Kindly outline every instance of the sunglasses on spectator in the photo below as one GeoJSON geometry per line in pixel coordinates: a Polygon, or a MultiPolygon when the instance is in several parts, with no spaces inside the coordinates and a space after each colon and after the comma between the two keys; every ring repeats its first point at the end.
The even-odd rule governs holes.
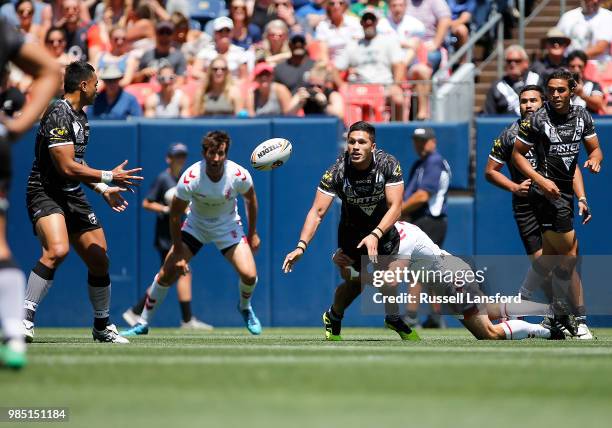
{"type": "Polygon", "coordinates": [[[159,35],[166,35],[166,36],[174,34],[173,33],[173,31],[169,29],[160,29],[162,30],[158,30],[157,33],[159,35]]]}
{"type": "Polygon", "coordinates": [[[58,45],[65,44],[66,42],[64,38],[61,38],[57,39],[50,39],[45,43],[52,45],[58,45]]]}
{"type": "Polygon", "coordinates": [[[216,67],[211,67],[211,69],[215,72],[223,71],[224,72],[228,70],[228,68],[224,66],[218,66],[216,67]]]}
{"type": "Polygon", "coordinates": [[[342,1],[336,2],[331,1],[327,3],[327,6],[331,7],[336,6],[341,6],[345,5],[345,2],[342,1]]]}
{"type": "Polygon", "coordinates": [[[31,9],[19,9],[18,11],[17,9],[17,14],[22,17],[29,17],[33,15],[33,10],[31,9]]]}
{"type": "Polygon", "coordinates": [[[175,82],[176,76],[174,75],[171,75],[167,76],[159,76],[157,80],[160,81],[158,82],[164,84],[167,83],[172,83],[174,80],[175,82]]]}
{"type": "Polygon", "coordinates": [[[522,62],[525,61],[521,58],[516,59],[514,58],[506,58],[505,60],[506,64],[510,64],[515,63],[517,64],[522,62]]]}
{"type": "Polygon", "coordinates": [[[561,46],[563,46],[567,45],[567,40],[563,38],[549,38],[551,39],[547,39],[547,43],[553,45],[557,44],[561,46]]]}
{"type": "Polygon", "coordinates": [[[227,28],[222,28],[222,29],[215,31],[218,33],[225,34],[229,34],[231,31],[231,29],[227,28]]]}
{"type": "Polygon", "coordinates": [[[112,41],[117,42],[122,42],[126,40],[126,37],[112,37],[112,41]]]}

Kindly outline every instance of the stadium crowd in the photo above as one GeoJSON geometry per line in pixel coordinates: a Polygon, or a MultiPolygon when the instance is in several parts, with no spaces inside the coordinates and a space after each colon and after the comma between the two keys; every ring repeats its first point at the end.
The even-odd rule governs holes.
{"type": "MultiPolygon", "coordinates": [[[[494,2],[512,24],[513,1],[505,0],[361,0],[351,3],[347,0],[174,0],[7,0],[0,8],[1,16],[13,24],[31,41],[38,43],[64,66],[77,59],[87,60],[94,66],[102,83],[100,95],[88,112],[91,119],[123,119],[142,116],[170,118],[236,116],[240,117],[324,114],[346,119],[355,107],[346,100],[362,97],[382,100],[382,111],[360,112],[368,120],[427,120],[430,114],[431,75],[447,62],[450,54],[466,43],[472,30],[485,22],[494,2]]],[[[517,95],[523,85],[542,79],[555,66],[564,65],[581,74],[582,83],[575,97],[593,112],[608,113],[606,86],[612,88],[610,45],[612,38],[612,13],[597,0],[584,0],[582,8],[567,11],[544,41],[542,55],[530,67],[528,55],[519,45],[505,51],[505,77],[492,85],[484,110],[488,114],[515,114],[517,95]]],[[[17,113],[27,98],[31,79],[15,67],[2,72],[0,104],[7,115],[17,113]]]]}

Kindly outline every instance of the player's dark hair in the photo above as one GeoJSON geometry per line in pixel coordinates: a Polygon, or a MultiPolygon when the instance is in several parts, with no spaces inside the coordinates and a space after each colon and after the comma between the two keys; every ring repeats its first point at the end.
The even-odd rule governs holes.
{"type": "Polygon", "coordinates": [[[88,63],[84,61],[74,61],[65,67],[64,88],[64,93],[71,93],[79,89],[81,82],[89,80],[94,73],[95,75],[95,69],[88,63]]]}
{"type": "Polygon", "coordinates": [[[350,134],[355,131],[362,131],[367,132],[369,136],[372,143],[373,144],[375,144],[375,128],[369,123],[365,121],[359,121],[352,124],[349,129],[347,136],[350,137],[350,134]]]}
{"type": "Polygon", "coordinates": [[[229,152],[230,145],[231,141],[229,136],[226,132],[222,131],[212,131],[207,133],[204,137],[202,141],[202,148],[204,152],[210,149],[218,149],[221,145],[226,144],[226,153],[229,152]]]}
{"type": "Polygon", "coordinates": [[[568,84],[570,90],[574,90],[577,84],[574,75],[575,74],[564,68],[558,68],[551,73],[548,77],[546,82],[547,86],[549,82],[554,79],[567,80],[568,84]]]}
{"type": "Polygon", "coordinates": [[[584,64],[586,64],[588,60],[588,58],[585,52],[581,50],[575,50],[571,52],[570,52],[567,57],[567,64],[576,58],[577,58],[581,59],[584,64]]]}
{"type": "Polygon", "coordinates": [[[541,86],[537,85],[525,85],[520,91],[519,96],[521,96],[524,92],[531,91],[536,91],[540,93],[542,99],[544,99],[545,95],[544,90],[541,86]]]}

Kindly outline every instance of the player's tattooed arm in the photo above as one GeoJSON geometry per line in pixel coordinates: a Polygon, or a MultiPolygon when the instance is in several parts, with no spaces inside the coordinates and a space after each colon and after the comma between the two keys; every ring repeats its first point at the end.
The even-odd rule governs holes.
{"type": "Polygon", "coordinates": [[[249,190],[243,195],[245,203],[245,208],[247,217],[248,225],[247,239],[251,249],[255,252],[259,249],[260,243],[260,239],[256,229],[258,210],[258,203],[254,187],[255,186],[251,186],[249,190]]]}
{"type": "Polygon", "coordinates": [[[295,250],[289,253],[284,260],[282,270],[286,273],[291,272],[294,264],[302,257],[309,242],[311,241],[324,217],[332,203],[334,198],[332,195],[325,193],[319,189],[317,190],[313,204],[307,215],[300,235],[300,239],[295,250]]]}

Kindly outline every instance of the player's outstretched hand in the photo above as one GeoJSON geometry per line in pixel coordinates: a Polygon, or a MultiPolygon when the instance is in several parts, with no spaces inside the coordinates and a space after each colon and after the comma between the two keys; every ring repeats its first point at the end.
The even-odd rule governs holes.
{"type": "Polygon", "coordinates": [[[578,202],[579,212],[579,216],[583,217],[582,222],[583,225],[588,223],[592,218],[592,214],[588,205],[586,201],[583,200],[578,202]]]}
{"type": "Polygon", "coordinates": [[[599,173],[601,169],[601,165],[599,161],[595,159],[589,159],[584,163],[584,167],[590,170],[591,173],[599,173]]]}
{"type": "Polygon", "coordinates": [[[248,237],[247,238],[248,243],[253,253],[257,253],[259,249],[261,242],[259,235],[255,232],[254,234],[248,237]]]}
{"type": "Polygon", "coordinates": [[[114,211],[118,212],[122,212],[127,209],[128,203],[121,194],[123,192],[128,191],[128,189],[114,186],[115,187],[110,187],[104,192],[103,197],[107,203],[114,211]]]}
{"type": "Polygon", "coordinates": [[[557,186],[553,181],[548,179],[544,179],[540,186],[545,196],[550,200],[555,200],[560,198],[560,192],[557,186]]]}
{"type": "Polygon", "coordinates": [[[378,238],[371,234],[370,234],[363,238],[357,246],[358,249],[365,245],[367,249],[370,261],[374,263],[378,263],[377,254],[378,256],[378,238]]]}
{"type": "Polygon", "coordinates": [[[333,254],[332,259],[332,261],[338,266],[342,268],[344,268],[352,265],[354,262],[350,257],[345,254],[341,248],[340,248],[333,254]]]}
{"type": "Polygon", "coordinates": [[[286,257],[283,263],[282,269],[284,273],[286,273],[291,272],[294,264],[301,258],[304,253],[304,251],[300,248],[296,248],[296,249],[289,253],[286,257]]]}
{"type": "Polygon", "coordinates": [[[124,168],[127,164],[129,160],[126,160],[112,170],[113,176],[113,183],[121,187],[127,187],[136,185],[140,185],[140,181],[142,181],[144,177],[135,175],[134,174],[142,171],[142,168],[135,168],[127,170],[124,170],[124,168]]]}
{"type": "Polygon", "coordinates": [[[513,193],[518,196],[525,197],[527,197],[531,183],[531,179],[527,179],[522,182],[521,182],[513,193]]]}

